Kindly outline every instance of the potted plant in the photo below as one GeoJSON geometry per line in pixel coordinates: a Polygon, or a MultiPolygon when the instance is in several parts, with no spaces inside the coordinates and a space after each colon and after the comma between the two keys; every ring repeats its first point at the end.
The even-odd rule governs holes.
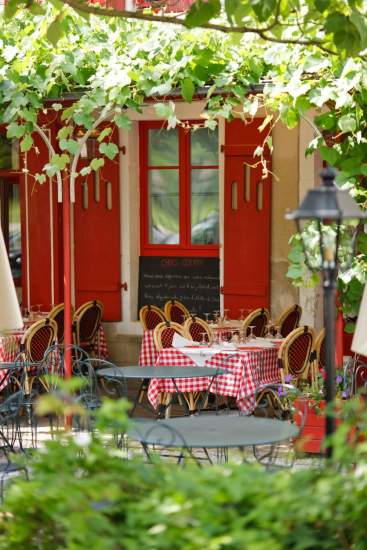
{"type": "MultiPolygon", "coordinates": [[[[320,369],[317,380],[310,386],[306,386],[302,389],[301,394],[296,397],[293,404],[294,409],[293,418],[297,425],[302,426],[300,434],[296,441],[296,445],[299,450],[309,453],[321,453],[323,441],[325,437],[325,409],[326,405],[324,393],[324,383],[326,375],[323,369],[320,369]]],[[[338,407],[340,410],[340,403],[349,397],[348,385],[348,380],[341,370],[336,371],[336,414],[338,407]]],[[[336,424],[340,424],[340,418],[336,417],[336,424]]]]}

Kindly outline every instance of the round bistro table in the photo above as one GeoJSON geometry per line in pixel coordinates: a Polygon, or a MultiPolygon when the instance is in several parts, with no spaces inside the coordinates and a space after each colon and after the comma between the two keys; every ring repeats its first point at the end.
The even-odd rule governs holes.
{"type": "Polygon", "coordinates": [[[242,450],[246,447],[255,448],[262,445],[271,445],[271,451],[263,456],[272,457],[274,447],[280,443],[296,437],[300,429],[295,425],[288,422],[274,419],[259,418],[251,416],[203,414],[197,416],[172,418],[164,420],[155,420],[135,419],[127,433],[130,438],[141,443],[148,457],[149,457],[148,445],[157,445],[167,448],[186,449],[190,450],[199,448],[205,450],[208,457],[207,449],[222,449],[226,451],[231,448],[237,448],[242,450]]]}
{"type": "Polygon", "coordinates": [[[181,417],[159,420],[135,419],[128,433],[130,437],[146,444],[169,446],[175,446],[183,440],[188,448],[228,448],[274,444],[286,441],[297,436],[299,431],[297,426],[286,421],[249,416],[229,415],[202,414],[197,416],[181,417]],[[175,442],[171,436],[173,431],[180,435],[181,441],[175,442]]]}
{"type": "MultiPolygon", "coordinates": [[[[175,387],[177,393],[180,397],[181,393],[176,383],[177,379],[200,378],[211,378],[206,391],[207,396],[214,381],[218,376],[227,374],[228,370],[220,368],[191,366],[184,367],[180,366],[126,366],[118,366],[112,367],[102,368],[96,371],[97,376],[107,379],[114,380],[121,380],[138,379],[142,380],[139,390],[133,404],[130,416],[132,416],[139,402],[142,393],[151,379],[170,379],[175,387]]],[[[181,399],[187,413],[190,413],[185,400],[181,399]]],[[[203,401],[205,402],[206,396],[203,401]]]]}

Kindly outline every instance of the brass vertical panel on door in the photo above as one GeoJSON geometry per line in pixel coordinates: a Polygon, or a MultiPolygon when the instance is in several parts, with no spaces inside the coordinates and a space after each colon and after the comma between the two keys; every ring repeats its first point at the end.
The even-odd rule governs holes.
{"type": "Polygon", "coordinates": [[[260,180],[257,184],[257,210],[260,211],[263,209],[263,182],[261,181],[260,180]]]}
{"type": "Polygon", "coordinates": [[[82,206],[84,210],[87,210],[89,205],[88,188],[88,183],[85,181],[82,185],[82,206]]]}
{"type": "Polygon", "coordinates": [[[251,168],[247,163],[243,163],[244,165],[244,201],[248,203],[251,199],[251,168]]]}
{"type": "Polygon", "coordinates": [[[232,210],[237,210],[238,208],[238,185],[237,181],[233,181],[231,185],[231,206],[232,210]]]}
{"type": "Polygon", "coordinates": [[[94,178],[94,199],[96,203],[100,202],[100,173],[98,169],[95,173],[94,178]]]}
{"type": "Polygon", "coordinates": [[[106,206],[107,210],[112,210],[112,200],[113,202],[112,195],[112,183],[110,182],[106,182],[106,206]]]}

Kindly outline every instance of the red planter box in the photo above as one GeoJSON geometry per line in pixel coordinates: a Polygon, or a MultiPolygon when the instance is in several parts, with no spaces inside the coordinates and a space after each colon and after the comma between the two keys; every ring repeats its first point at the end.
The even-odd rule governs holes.
{"type": "MultiPolygon", "coordinates": [[[[296,444],[299,450],[309,453],[319,453],[323,452],[322,443],[325,437],[325,417],[324,413],[325,405],[325,401],[321,401],[316,403],[312,400],[304,398],[298,398],[294,403],[297,412],[299,411],[306,416],[304,426],[299,436],[296,440],[296,444]]],[[[302,423],[302,415],[295,412],[294,420],[299,427],[302,423]]],[[[336,419],[336,423],[339,424],[340,420],[336,419]]]]}

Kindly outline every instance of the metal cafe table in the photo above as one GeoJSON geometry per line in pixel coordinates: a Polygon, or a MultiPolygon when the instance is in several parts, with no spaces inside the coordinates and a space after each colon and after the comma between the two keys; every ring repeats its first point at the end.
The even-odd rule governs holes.
{"type": "MultiPolygon", "coordinates": [[[[138,379],[143,380],[133,405],[130,416],[132,416],[137,406],[141,388],[145,381],[149,381],[155,379],[167,379],[171,380],[176,390],[178,396],[183,396],[177,385],[177,380],[181,379],[198,378],[208,378],[208,386],[206,390],[206,394],[203,400],[208,396],[213,383],[217,377],[226,374],[227,370],[220,368],[192,366],[185,367],[177,366],[147,366],[143,367],[139,366],[132,366],[120,367],[116,366],[115,368],[112,367],[102,368],[96,371],[97,376],[103,378],[113,380],[121,380],[138,379]]],[[[190,412],[184,399],[181,399],[187,414],[190,412]]]]}
{"type": "Polygon", "coordinates": [[[180,417],[154,421],[135,418],[127,432],[130,438],[141,443],[148,457],[149,457],[148,445],[157,445],[165,448],[188,449],[191,453],[191,449],[204,449],[207,455],[207,449],[222,449],[226,451],[231,448],[237,448],[242,450],[246,447],[256,447],[262,445],[270,445],[273,449],[274,446],[297,436],[300,429],[295,425],[281,420],[239,415],[228,415],[203,414],[195,416],[180,417]]]}

